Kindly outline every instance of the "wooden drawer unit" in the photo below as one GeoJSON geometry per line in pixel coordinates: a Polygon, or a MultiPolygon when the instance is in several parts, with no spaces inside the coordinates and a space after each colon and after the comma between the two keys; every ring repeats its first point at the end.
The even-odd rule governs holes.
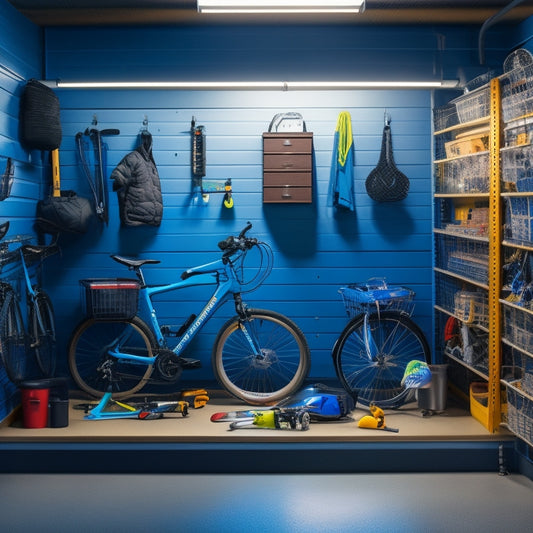
{"type": "Polygon", "coordinates": [[[263,133],[263,203],[312,203],[312,158],[313,134],[309,132],[286,132],[282,133],[263,133]]]}

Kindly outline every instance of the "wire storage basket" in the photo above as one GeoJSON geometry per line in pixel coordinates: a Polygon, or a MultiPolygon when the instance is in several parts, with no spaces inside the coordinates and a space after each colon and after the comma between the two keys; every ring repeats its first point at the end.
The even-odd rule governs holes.
{"type": "Polygon", "coordinates": [[[524,375],[522,381],[522,388],[528,395],[533,397],[533,357],[527,357],[525,362],[524,375]]]}
{"type": "Polygon", "coordinates": [[[533,446],[533,399],[522,391],[522,383],[518,381],[507,387],[507,423],[510,430],[515,434],[525,441],[531,446],[533,446]]]}
{"type": "Polygon", "coordinates": [[[135,279],[113,278],[102,278],[100,279],[90,279],[80,280],[80,284],[84,290],[82,294],[85,300],[85,304],[87,316],[98,319],[111,319],[130,320],[137,314],[140,285],[139,281],[135,279]]]}
{"type": "Polygon", "coordinates": [[[436,244],[435,248],[436,256],[436,265],[441,268],[475,281],[486,284],[488,281],[488,260],[489,252],[488,241],[466,239],[460,236],[444,235],[437,234],[436,237],[436,244]]]}
{"type": "Polygon", "coordinates": [[[459,290],[454,295],[454,315],[461,321],[467,324],[474,325],[488,326],[488,299],[486,294],[481,291],[473,291],[459,290]]]}
{"type": "Polygon", "coordinates": [[[523,117],[508,123],[507,124],[504,129],[504,146],[507,147],[526,145],[530,144],[533,139],[533,117],[523,117]]]}
{"type": "Polygon", "coordinates": [[[521,193],[528,190],[533,190],[533,146],[529,144],[501,149],[502,181],[503,189],[507,192],[516,192],[522,189],[521,193]]]}
{"type": "Polygon", "coordinates": [[[342,297],[347,314],[352,318],[363,313],[370,313],[379,311],[392,310],[404,312],[411,316],[414,310],[414,302],[415,292],[405,287],[395,286],[388,286],[384,279],[379,278],[368,280],[367,282],[351,284],[340,288],[339,291],[342,297]]]}
{"type": "Polygon", "coordinates": [[[462,124],[488,117],[490,113],[490,85],[486,84],[470,92],[468,92],[453,100],[456,106],[459,122],[462,124]]]}
{"type": "Polygon", "coordinates": [[[520,243],[533,244],[533,197],[506,197],[506,217],[507,223],[505,229],[505,237],[510,240],[520,243]]]}
{"type": "Polygon", "coordinates": [[[486,291],[478,289],[473,285],[469,284],[463,280],[455,279],[446,274],[437,272],[435,280],[436,300],[436,305],[447,313],[470,325],[488,326],[488,299],[486,291]]]}
{"type": "Polygon", "coordinates": [[[504,121],[508,122],[533,112],[533,63],[515,68],[500,77],[502,104],[502,113],[504,121]]]}
{"type": "Polygon", "coordinates": [[[437,132],[454,126],[459,123],[459,118],[458,118],[456,105],[453,103],[449,103],[439,107],[434,108],[434,130],[437,132]]]}
{"type": "Polygon", "coordinates": [[[504,339],[522,350],[533,353],[533,313],[510,305],[505,305],[503,309],[504,339]]]}
{"type": "Polygon", "coordinates": [[[439,163],[436,167],[436,171],[437,193],[457,194],[468,193],[489,193],[489,156],[488,152],[477,152],[439,163]]]}

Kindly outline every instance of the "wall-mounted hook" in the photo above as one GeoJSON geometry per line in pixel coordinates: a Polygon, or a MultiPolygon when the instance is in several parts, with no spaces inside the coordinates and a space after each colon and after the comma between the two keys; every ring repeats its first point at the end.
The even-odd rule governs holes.
{"type": "Polygon", "coordinates": [[[148,116],[146,115],[144,115],[143,124],[143,128],[145,131],[148,130],[148,116]]]}
{"type": "Polygon", "coordinates": [[[390,126],[391,118],[391,116],[385,108],[384,115],[384,120],[385,126],[390,126]]]}
{"type": "Polygon", "coordinates": [[[95,126],[98,124],[97,114],[93,114],[92,125],[95,126]]]}

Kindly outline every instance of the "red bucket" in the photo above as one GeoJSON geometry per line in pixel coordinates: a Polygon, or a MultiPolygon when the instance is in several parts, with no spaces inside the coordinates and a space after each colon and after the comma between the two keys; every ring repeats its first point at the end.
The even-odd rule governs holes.
{"type": "Polygon", "coordinates": [[[23,416],[23,424],[25,428],[45,428],[48,424],[49,388],[37,388],[40,386],[37,381],[33,383],[27,382],[21,385],[21,393],[23,416]]]}

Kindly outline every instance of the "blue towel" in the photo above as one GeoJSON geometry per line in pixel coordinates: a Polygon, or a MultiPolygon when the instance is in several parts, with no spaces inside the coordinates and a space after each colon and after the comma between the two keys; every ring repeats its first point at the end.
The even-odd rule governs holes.
{"type": "Polygon", "coordinates": [[[351,118],[349,112],[341,112],[338,117],[337,126],[334,137],[333,153],[330,174],[330,193],[334,207],[355,211],[353,166],[354,162],[354,151],[351,127],[351,118]]]}

